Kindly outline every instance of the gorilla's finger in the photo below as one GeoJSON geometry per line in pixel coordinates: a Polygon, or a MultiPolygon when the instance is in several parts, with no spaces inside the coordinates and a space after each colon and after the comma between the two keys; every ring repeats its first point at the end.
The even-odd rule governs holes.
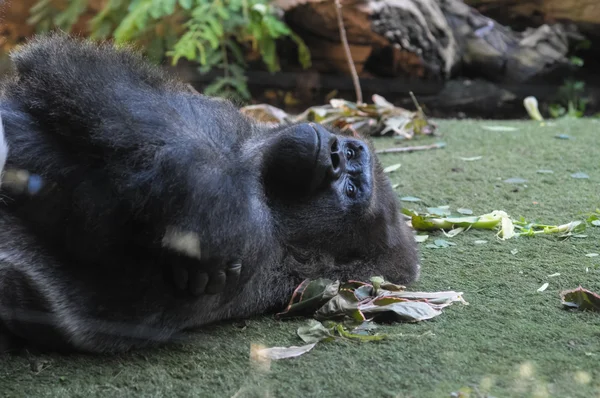
{"type": "Polygon", "coordinates": [[[189,285],[189,290],[192,295],[197,296],[202,294],[205,292],[209,279],[208,273],[197,272],[190,278],[189,285]]]}
{"type": "Polygon", "coordinates": [[[232,264],[231,264],[227,270],[226,271],[226,278],[227,280],[226,285],[226,289],[228,290],[233,288],[237,286],[238,283],[240,278],[242,266],[241,262],[237,262],[232,264]]]}
{"type": "Polygon", "coordinates": [[[226,275],[224,271],[219,271],[210,275],[210,282],[206,289],[206,294],[216,294],[221,292],[224,290],[226,282],[226,275]]]}
{"type": "Polygon", "coordinates": [[[188,282],[188,272],[186,268],[181,266],[173,266],[172,269],[173,276],[173,280],[175,285],[178,289],[183,290],[187,288],[188,282]]]}

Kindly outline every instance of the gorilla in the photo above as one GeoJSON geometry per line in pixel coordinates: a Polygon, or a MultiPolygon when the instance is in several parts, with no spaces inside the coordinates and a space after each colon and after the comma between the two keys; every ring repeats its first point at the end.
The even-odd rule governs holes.
{"type": "Polygon", "coordinates": [[[409,284],[419,278],[419,259],[412,234],[400,216],[396,196],[367,139],[334,131],[312,122],[270,127],[248,119],[230,102],[193,93],[186,85],[166,75],[131,48],[100,44],[60,33],[36,37],[11,55],[16,71],[1,85],[0,110],[4,132],[0,155],[8,148],[6,170],[23,170],[39,176],[45,183],[35,196],[3,184],[0,208],[0,334],[5,340],[49,350],[114,353],[174,340],[187,330],[220,321],[268,313],[283,307],[298,284],[306,278],[352,279],[380,275],[396,283],[409,284]]]}

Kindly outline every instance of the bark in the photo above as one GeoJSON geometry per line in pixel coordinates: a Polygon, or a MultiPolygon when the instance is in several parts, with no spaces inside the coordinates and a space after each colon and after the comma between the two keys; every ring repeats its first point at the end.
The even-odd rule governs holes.
{"type": "Polygon", "coordinates": [[[465,3],[472,6],[484,14],[505,23],[514,22],[520,25],[537,26],[546,23],[553,23],[557,21],[568,21],[577,25],[580,31],[587,36],[600,37],[600,2],[595,0],[481,0],[465,0],[465,3]]]}

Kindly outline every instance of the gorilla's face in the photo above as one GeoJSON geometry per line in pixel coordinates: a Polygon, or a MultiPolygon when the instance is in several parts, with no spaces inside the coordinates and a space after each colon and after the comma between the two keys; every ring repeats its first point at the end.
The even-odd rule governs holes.
{"type": "Polygon", "coordinates": [[[373,162],[370,149],[363,141],[332,133],[320,125],[313,123],[304,123],[284,129],[272,138],[276,141],[270,147],[265,158],[265,189],[269,198],[275,201],[286,202],[290,205],[319,197],[325,191],[329,200],[333,200],[338,211],[368,207],[373,194],[373,162]]]}
{"type": "Polygon", "coordinates": [[[412,280],[413,275],[407,279],[405,262],[414,262],[416,254],[411,245],[413,238],[401,218],[397,205],[396,196],[375,155],[372,147],[363,139],[330,132],[322,126],[314,123],[307,123],[284,128],[273,132],[273,143],[266,152],[263,170],[265,191],[279,227],[291,252],[298,254],[298,263],[311,263],[302,276],[314,277],[327,275],[338,278],[368,277],[373,273],[385,276],[394,281],[412,280]],[[356,266],[357,261],[365,266],[356,266]],[[357,275],[356,269],[363,270],[357,275]],[[345,271],[354,273],[346,275],[345,271]]]}

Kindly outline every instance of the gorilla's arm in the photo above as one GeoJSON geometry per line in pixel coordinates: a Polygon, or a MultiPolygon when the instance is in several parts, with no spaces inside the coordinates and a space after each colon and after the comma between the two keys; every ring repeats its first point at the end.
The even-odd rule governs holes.
{"type": "MultiPolygon", "coordinates": [[[[60,161],[38,161],[23,151],[11,155],[16,163],[51,180],[72,184],[67,189],[73,193],[74,220],[78,221],[80,230],[95,222],[114,223],[96,231],[118,230],[124,222],[113,218],[129,213],[141,226],[148,226],[146,246],[168,246],[177,258],[168,262],[184,264],[175,271],[174,280],[185,289],[190,278],[197,278],[201,287],[190,289],[200,293],[206,283],[205,271],[216,273],[217,287],[222,287],[223,270],[239,264],[244,251],[262,245],[262,238],[256,231],[258,226],[269,225],[267,213],[256,200],[258,187],[247,182],[255,181],[256,167],[247,167],[240,155],[240,147],[255,128],[229,103],[189,93],[185,87],[164,77],[159,71],[128,51],[117,51],[108,45],[100,46],[59,35],[35,39],[13,56],[18,77],[6,85],[0,107],[7,115],[8,140],[22,140],[29,135],[28,147],[47,147],[53,143],[68,150],[47,150],[53,154],[70,154],[60,161]],[[77,189],[89,184],[107,189],[77,189]],[[114,208],[121,206],[124,210],[115,215],[114,208]],[[178,241],[185,240],[189,247],[183,248],[178,241]],[[31,135],[22,131],[29,126],[31,135]],[[102,206],[89,205],[104,202],[102,206]]],[[[103,238],[82,230],[84,239],[103,238]]]]}

